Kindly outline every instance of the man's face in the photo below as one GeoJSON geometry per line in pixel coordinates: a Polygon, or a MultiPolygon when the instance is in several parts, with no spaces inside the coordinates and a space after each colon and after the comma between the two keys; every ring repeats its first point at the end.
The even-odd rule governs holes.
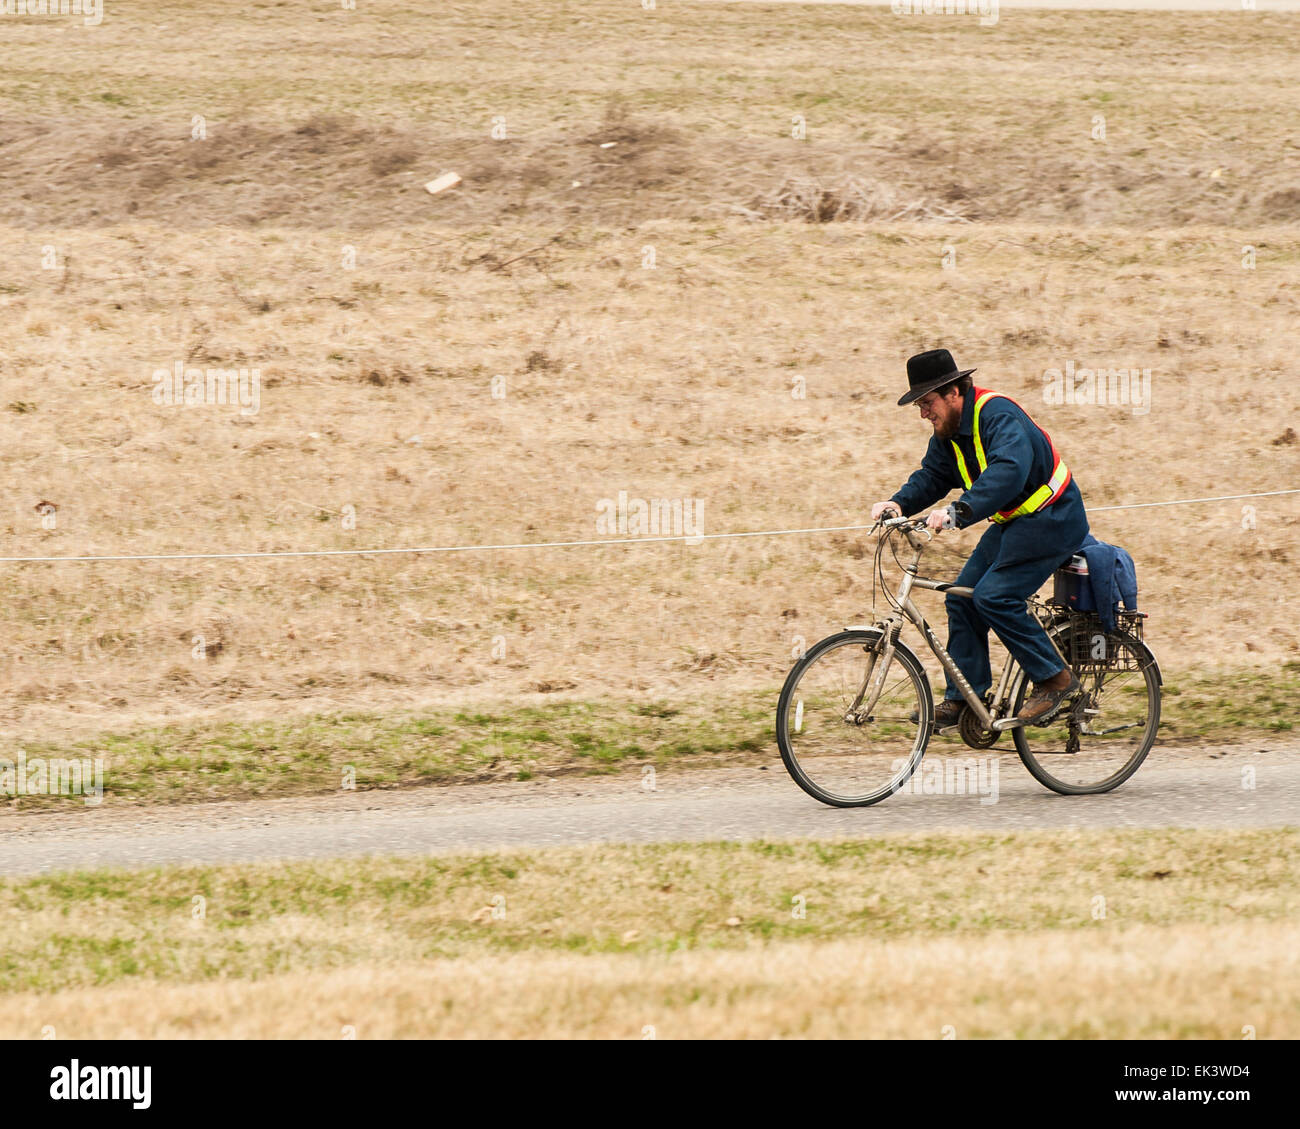
{"type": "Polygon", "coordinates": [[[922,417],[932,424],[934,434],[941,439],[950,439],[957,434],[964,403],[963,396],[957,389],[952,388],[944,395],[934,392],[928,393],[917,401],[922,417]]]}

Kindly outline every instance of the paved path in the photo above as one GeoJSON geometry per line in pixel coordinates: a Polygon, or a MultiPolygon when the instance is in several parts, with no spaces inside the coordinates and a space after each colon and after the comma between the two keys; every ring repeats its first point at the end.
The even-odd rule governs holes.
{"type": "Polygon", "coordinates": [[[610,777],[568,777],[517,783],[352,793],[293,799],[135,809],[119,804],[61,814],[0,815],[0,876],[78,868],[426,853],[505,846],[799,837],[835,837],[938,830],[1116,827],[1259,827],[1300,825],[1300,744],[1156,749],[1136,776],[1116,792],[1101,797],[1065,798],[1042,789],[1011,754],[999,761],[997,803],[984,804],[978,796],[899,795],[869,809],[831,809],[799,792],[778,762],[726,769],[660,770],[654,791],[642,791],[640,773],[610,777]],[[1255,788],[1242,787],[1245,766],[1253,768],[1255,788]]]}

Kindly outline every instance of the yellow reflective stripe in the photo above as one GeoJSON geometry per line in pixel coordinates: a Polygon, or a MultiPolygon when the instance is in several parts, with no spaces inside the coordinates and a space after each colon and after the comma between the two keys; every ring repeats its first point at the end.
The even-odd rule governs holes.
{"type": "MultiPolygon", "coordinates": [[[[984,402],[996,394],[992,392],[985,392],[977,398],[975,402],[972,427],[977,464],[981,474],[988,466],[979,433],[979,420],[980,410],[984,402]]],[[[972,481],[970,476],[961,451],[955,440],[951,440],[960,475],[967,489],[971,489],[972,481]]]]}
{"type": "Polygon", "coordinates": [[[977,463],[981,472],[987,469],[987,463],[980,435],[979,421],[981,408],[986,401],[997,394],[992,392],[985,392],[975,402],[973,421],[973,434],[977,463]]]}
{"type": "Polygon", "coordinates": [[[960,475],[966,488],[970,489],[972,485],[972,480],[969,474],[962,454],[959,447],[955,441],[950,441],[954,451],[960,475]]]}
{"type": "Polygon", "coordinates": [[[1010,522],[1011,518],[1018,518],[1024,514],[1031,514],[1050,498],[1054,492],[1050,486],[1040,486],[1018,506],[1007,515],[1005,511],[998,515],[1005,522],[1010,522]]]}
{"type": "Polygon", "coordinates": [[[1062,460],[1049,483],[1041,487],[1036,491],[1023,503],[1012,512],[994,515],[993,521],[1006,522],[1016,517],[1037,511],[1058,491],[1068,475],[1068,469],[1062,460]]]}
{"type": "MultiPolygon", "coordinates": [[[[1057,456],[1058,462],[1048,483],[1037,490],[1024,502],[1013,511],[995,513],[990,520],[1002,523],[1038,510],[1061,489],[1070,474],[1065,462],[1057,456]]],[[[986,401],[999,394],[991,391],[986,391],[975,400],[972,428],[977,464],[981,473],[987,469],[987,462],[980,434],[979,424],[981,408],[986,401]]],[[[955,440],[951,440],[960,475],[967,489],[971,489],[972,483],[962,452],[955,440]]],[[[1037,425],[1030,416],[1031,424],[1037,425]]]]}

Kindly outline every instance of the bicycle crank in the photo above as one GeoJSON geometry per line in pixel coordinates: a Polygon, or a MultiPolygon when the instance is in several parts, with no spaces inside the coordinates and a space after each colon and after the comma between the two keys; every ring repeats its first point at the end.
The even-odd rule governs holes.
{"type": "Polygon", "coordinates": [[[958,727],[961,738],[970,748],[981,749],[988,748],[995,744],[1001,735],[1001,730],[989,730],[983,729],[977,715],[969,708],[964,708],[959,717],[958,727]]]}

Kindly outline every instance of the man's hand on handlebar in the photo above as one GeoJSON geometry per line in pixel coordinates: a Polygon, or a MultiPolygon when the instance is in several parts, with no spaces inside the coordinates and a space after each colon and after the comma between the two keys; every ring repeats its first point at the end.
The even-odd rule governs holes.
{"type": "Polygon", "coordinates": [[[950,507],[942,510],[933,511],[927,518],[925,523],[927,529],[934,533],[956,528],[955,520],[950,507]]]}
{"type": "MultiPolygon", "coordinates": [[[[911,528],[919,529],[923,528],[932,534],[957,528],[956,517],[953,507],[949,506],[944,509],[933,511],[926,519],[914,519],[906,524],[911,528]]],[[[871,515],[872,523],[898,522],[902,520],[903,516],[897,503],[890,501],[876,503],[872,508],[871,515]]]]}

